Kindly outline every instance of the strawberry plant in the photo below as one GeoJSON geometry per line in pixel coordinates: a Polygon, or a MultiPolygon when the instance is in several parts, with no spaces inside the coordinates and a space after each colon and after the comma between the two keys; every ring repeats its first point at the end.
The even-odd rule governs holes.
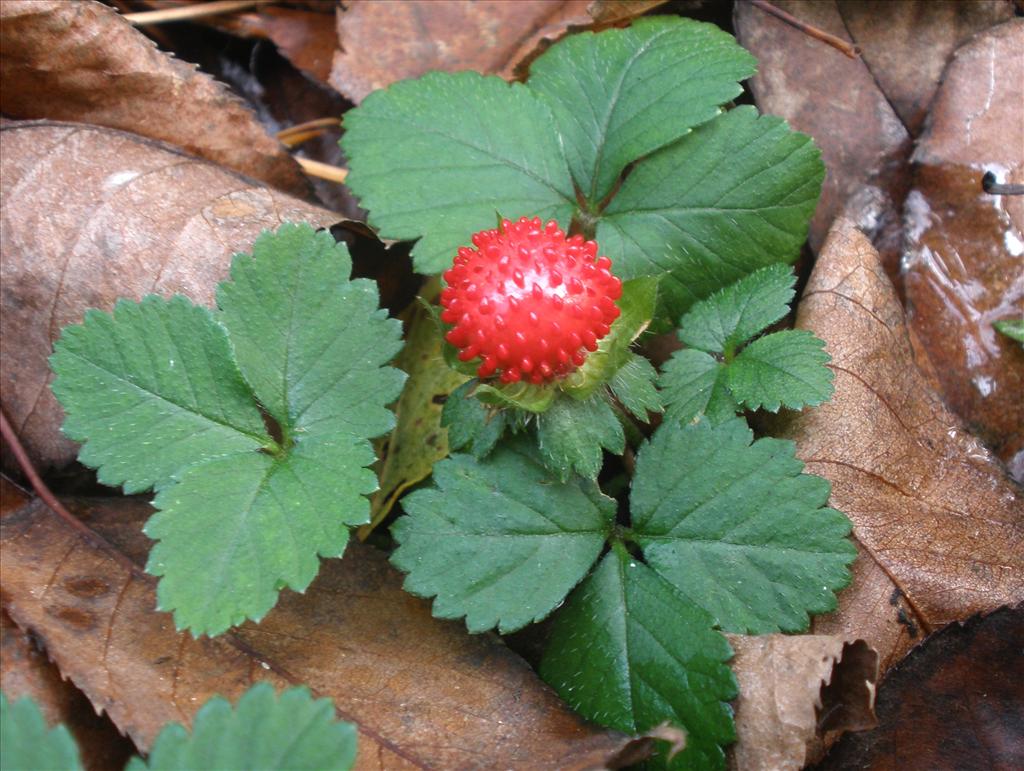
{"type": "MultiPolygon", "coordinates": [[[[435,616],[464,619],[469,631],[509,633],[552,616],[539,672],[569,703],[590,720],[635,734],[667,720],[689,732],[686,749],[669,762],[679,767],[721,768],[734,731],[729,703],[737,694],[725,632],[755,634],[805,631],[811,614],[832,610],[855,553],[845,515],[827,507],[829,483],[805,473],[791,442],[756,436],[744,418],[749,411],[809,408],[830,398],[831,375],[821,341],[802,331],[764,332],[787,315],[796,280],[788,266],[803,244],[824,174],[811,139],[747,105],[724,109],[754,70],[754,60],[730,36],[710,25],[668,17],[641,20],[629,28],[570,36],[537,59],[525,84],[469,73],[434,73],[378,91],[345,116],[343,146],[352,166],[348,181],[383,238],[412,240],[415,269],[440,277],[438,305],[425,298],[444,343],[444,361],[465,381],[445,397],[443,420],[452,454],[434,466],[431,481],[402,498],[392,558],[411,593],[432,599],[435,616]],[[676,329],[681,345],[659,372],[637,345],[649,334],[676,329]]],[[[215,635],[269,612],[283,587],[303,592],[318,572],[318,558],[342,556],[352,527],[370,522],[368,496],[375,488],[373,439],[389,433],[405,374],[387,365],[401,347],[400,324],[379,310],[376,286],[353,278],[347,249],[309,226],[285,224],[236,258],[211,311],[179,297],[126,302],[65,329],[51,360],[68,436],[82,443],[80,460],[129,493],[155,489],[148,571],[159,577],[159,606],[196,635],[215,635]]]]}

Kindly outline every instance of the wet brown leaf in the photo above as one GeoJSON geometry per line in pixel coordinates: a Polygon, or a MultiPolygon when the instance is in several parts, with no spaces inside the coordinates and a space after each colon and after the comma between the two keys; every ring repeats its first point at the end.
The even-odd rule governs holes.
{"type": "Polygon", "coordinates": [[[799,307],[797,324],[825,340],[835,372],[835,393],[831,402],[798,415],[787,429],[809,471],[832,481],[831,504],[851,517],[860,554],[853,567],[854,583],[840,594],[838,611],[815,619],[813,632],[862,638],[879,652],[883,671],[896,662],[924,632],[1024,598],[1024,498],[996,461],[944,406],[917,365],[903,310],[870,242],[850,221],[838,220],[823,249],[799,307]]]}
{"type": "Polygon", "coordinates": [[[915,152],[916,169],[914,187],[907,199],[907,235],[903,275],[910,321],[936,367],[945,403],[1008,465],[1016,478],[1024,482],[1024,348],[992,328],[992,321],[1024,316],[1024,197],[984,194],[980,180],[986,171],[993,171],[1001,182],[1024,182],[1024,99],[1020,88],[1024,80],[1024,20],[1018,19],[981,34],[959,50],[949,66],[935,101],[927,129],[915,152]]]}
{"type": "MultiPolygon", "coordinates": [[[[283,592],[278,606],[258,625],[248,624],[221,638],[196,640],[174,630],[171,615],[156,612],[153,583],[143,572],[128,572],[96,543],[85,539],[35,501],[3,519],[0,534],[4,555],[3,603],[15,621],[41,639],[58,667],[144,749],[167,720],[189,721],[199,706],[216,692],[234,701],[255,680],[268,680],[278,687],[304,682],[319,696],[333,697],[339,716],[360,726],[358,768],[545,768],[578,769],[600,767],[621,751],[636,748],[628,737],[586,725],[540,682],[526,664],[492,635],[467,636],[461,624],[432,619],[428,603],[401,590],[402,577],[387,563],[385,554],[352,542],[342,560],[327,560],[306,594],[283,592]]],[[[134,499],[78,499],[65,502],[83,521],[134,560],[142,561],[149,545],[140,528],[152,509],[134,499]]]]}
{"type": "Polygon", "coordinates": [[[747,771],[798,771],[820,751],[824,733],[862,730],[876,725],[873,708],[875,683],[878,673],[878,655],[861,640],[846,640],[837,636],[811,635],[779,635],[745,636],[728,635],[735,654],[731,663],[739,684],[740,697],[735,701],[737,742],[730,752],[730,767],[747,771]]]}
{"type": "MultiPolygon", "coordinates": [[[[734,21],[739,42],[758,58],[758,73],[750,82],[758,106],[765,112],[784,117],[793,128],[811,135],[822,151],[826,172],[821,199],[810,226],[809,238],[812,249],[818,253],[834,218],[843,212],[852,196],[870,199],[862,225],[871,229],[891,276],[897,272],[902,232],[900,210],[910,180],[906,163],[911,151],[911,138],[876,83],[864,59],[853,59],[747,3],[736,3],[734,21]]],[[[773,3],[802,21],[844,39],[850,39],[835,0],[792,0],[773,3]]]]}
{"type": "Polygon", "coordinates": [[[938,86],[946,62],[956,49],[976,34],[1013,17],[1013,6],[1003,0],[899,0],[841,0],[838,7],[849,36],[861,49],[863,59],[880,89],[912,136],[919,136],[930,104],[938,86]]]}
{"type": "Polygon", "coordinates": [[[868,768],[878,771],[922,771],[981,768],[997,771],[1016,771],[1024,758],[1024,696],[1020,688],[1024,682],[1024,658],[1021,654],[1021,642],[1024,638],[1024,608],[1001,609],[984,618],[975,617],[963,624],[951,625],[927,639],[891,672],[878,691],[879,728],[871,732],[848,736],[837,744],[816,771],[850,771],[868,768]]]}
{"type": "Polygon", "coordinates": [[[213,164],[176,152],[172,148],[115,130],[74,124],[7,122],[0,130],[4,150],[0,159],[0,346],[0,376],[5,410],[33,459],[44,466],[65,464],[75,457],[78,447],[58,433],[63,414],[48,387],[50,376],[47,359],[63,325],[80,321],[86,308],[111,309],[118,298],[139,299],[147,293],[183,293],[202,305],[211,305],[216,283],[226,275],[231,254],[248,250],[260,231],[290,219],[327,227],[340,219],[332,213],[257,184],[213,164]]]}
{"type": "Polygon", "coordinates": [[[533,53],[544,41],[553,42],[575,27],[589,26],[592,20],[586,12],[591,0],[515,0],[480,0],[470,3],[459,0],[392,0],[386,3],[361,1],[349,4],[338,15],[337,31],[341,49],[335,54],[330,83],[357,104],[371,92],[398,80],[420,76],[431,70],[472,70],[511,77],[516,64],[533,53]]]}
{"type": "Polygon", "coordinates": [[[59,0],[5,0],[0,6],[0,81],[2,85],[0,107],[5,115],[18,118],[68,120],[121,129],[165,142],[296,195],[308,196],[310,189],[301,169],[280,144],[266,133],[252,112],[222,84],[161,50],[110,7],[92,0],[70,3],[59,0]]]}

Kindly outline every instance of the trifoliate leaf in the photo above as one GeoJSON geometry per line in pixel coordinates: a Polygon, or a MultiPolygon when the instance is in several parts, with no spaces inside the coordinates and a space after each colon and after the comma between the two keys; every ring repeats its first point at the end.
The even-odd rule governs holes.
{"type": "Polygon", "coordinates": [[[162,490],[153,503],[161,510],[147,523],[146,532],[159,541],[151,551],[147,570],[164,578],[157,589],[161,609],[174,610],[176,623],[198,634],[217,634],[247,618],[260,619],[273,605],[282,586],[302,592],[317,574],[319,556],[340,556],[348,540],[347,526],[368,522],[370,505],[364,496],[376,490],[376,476],[366,468],[376,459],[368,439],[390,430],[395,420],[384,406],[399,395],[405,375],[384,365],[400,347],[401,324],[378,311],[375,284],[347,279],[351,266],[346,247],[305,225],[284,225],[278,232],[261,235],[254,248],[254,256],[237,255],[232,265],[232,280],[219,286],[220,316],[232,339],[243,374],[269,413],[280,423],[284,446],[272,454],[253,453],[195,465],[183,472],[180,484],[162,490]]]}
{"type": "Polygon", "coordinates": [[[809,613],[824,613],[836,608],[834,591],[849,583],[848,566],[857,553],[847,537],[851,526],[844,514],[826,507],[830,484],[822,478],[801,473],[804,465],[794,457],[794,443],[768,438],[752,442],[752,431],[738,418],[713,429],[706,421],[684,426],[667,421],[638,453],[631,497],[633,528],[649,565],[695,603],[709,611],[725,631],[756,634],[807,629],[809,613]]]}
{"type": "Polygon", "coordinates": [[[401,348],[401,323],[379,308],[376,284],[366,279],[350,280],[351,262],[346,248],[325,231],[317,233],[308,225],[285,224],[276,232],[262,234],[254,244],[252,258],[239,254],[232,263],[231,280],[220,285],[217,296],[223,324],[227,327],[242,374],[265,409],[278,421],[287,436],[301,442],[302,434],[329,436],[344,434],[366,438],[378,436],[394,428],[394,415],[384,406],[398,397],[406,375],[397,369],[385,366],[401,348]]]}
{"type": "Polygon", "coordinates": [[[640,19],[629,28],[569,36],[531,64],[528,85],[546,98],[556,117],[574,179],[590,203],[597,204],[606,196],[626,165],[678,139],[691,128],[716,116],[719,106],[742,92],[738,82],[755,74],[755,60],[732,37],[713,25],[672,17],[640,19]]]}
{"type": "Polygon", "coordinates": [[[459,246],[467,246],[471,234],[494,225],[496,213],[513,220],[525,215],[557,220],[566,229],[575,207],[575,195],[550,110],[539,97],[524,86],[470,72],[446,73],[432,72],[419,79],[403,81],[370,95],[359,107],[345,114],[342,145],[351,163],[347,183],[370,213],[369,221],[385,238],[420,239],[413,250],[414,264],[419,273],[438,273],[450,265],[459,246]]]}
{"type": "Polygon", "coordinates": [[[786,330],[767,335],[756,340],[744,348],[727,369],[728,386],[735,399],[751,409],[763,408],[776,413],[781,406],[796,409],[809,405],[816,405],[828,400],[833,392],[833,372],[825,365],[832,359],[824,350],[824,343],[810,332],[803,330],[786,330]]]}
{"type": "Polygon", "coordinates": [[[726,703],[738,694],[735,679],[725,662],[733,655],[725,638],[713,629],[713,619],[645,565],[618,547],[606,555],[598,567],[572,594],[557,615],[540,667],[540,674],[577,712],[600,724],[634,735],[668,720],[688,731],[685,750],[673,760],[673,769],[724,769],[725,759],[721,746],[735,741],[731,708],[726,703]]]}
{"type": "Polygon", "coordinates": [[[1001,333],[1021,343],[1024,343],[1024,318],[1019,319],[1006,319],[993,322],[993,326],[1001,333]]]}
{"type": "Polygon", "coordinates": [[[489,409],[471,394],[477,381],[469,381],[459,387],[448,396],[442,412],[442,425],[448,429],[448,443],[451,450],[464,450],[479,459],[489,454],[506,429],[508,411],[489,409]]]}
{"type": "Polygon", "coordinates": [[[588,479],[596,479],[602,465],[603,456],[602,447],[616,454],[621,454],[625,447],[625,438],[622,426],[608,402],[600,394],[583,401],[564,396],[555,400],[547,411],[537,417],[538,446],[545,465],[565,481],[573,471],[588,479]]]}
{"type": "Polygon", "coordinates": [[[26,696],[11,704],[4,694],[0,692],[0,736],[2,740],[2,752],[0,756],[0,768],[4,771],[27,771],[57,769],[61,771],[76,771],[82,768],[77,745],[65,726],[61,725],[49,729],[39,707],[34,700],[26,696]]]}
{"type": "Polygon", "coordinates": [[[213,320],[209,311],[178,295],[170,300],[149,295],[140,303],[118,302],[112,314],[88,311],[82,324],[65,328],[49,362],[57,376],[52,389],[65,410],[64,434],[84,444],[78,456],[82,463],[98,469],[98,481],[111,486],[123,485],[126,494],[169,485],[176,473],[190,464],[274,446],[256,405],[235,364],[224,329],[213,320]]]}
{"type": "Polygon", "coordinates": [[[357,733],[354,725],[337,721],[334,706],[329,699],[313,700],[306,687],[291,688],[276,696],[270,683],[259,683],[248,690],[240,699],[235,710],[221,697],[213,697],[198,711],[194,719],[191,734],[180,724],[173,723],[165,727],[158,736],[146,761],[134,758],[126,771],[188,771],[194,769],[248,769],[252,771],[273,771],[289,769],[322,769],[326,771],[345,771],[354,765],[357,746],[357,733]]]}
{"type": "Polygon", "coordinates": [[[679,339],[688,346],[712,353],[731,351],[786,315],[794,293],[795,276],[789,266],[776,264],[761,269],[720,290],[706,299],[693,305],[680,321],[679,339]]]}
{"type": "Polygon", "coordinates": [[[400,545],[391,561],[408,574],[404,588],[417,595],[434,598],[433,615],[443,618],[465,617],[470,632],[479,632],[496,627],[504,634],[545,618],[583,577],[598,557],[615,518],[615,501],[602,495],[594,483],[578,479],[565,484],[557,483],[521,441],[498,449],[482,462],[466,455],[456,455],[434,466],[434,488],[417,490],[402,501],[407,514],[393,526],[393,535],[400,545]]]}
{"type": "Polygon", "coordinates": [[[317,438],[307,437],[280,458],[258,453],[205,463],[188,469],[179,483],[161,491],[153,502],[160,511],[149,520],[144,531],[159,542],[151,549],[146,571],[162,578],[158,586],[159,608],[174,611],[179,627],[189,626],[195,634],[216,635],[247,619],[260,620],[275,604],[282,585],[303,592],[318,573],[319,557],[340,557],[348,541],[348,527],[369,522],[369,503],[364,497],[377,489],[376,475],[366,467],[376,459],[369,442],[346,434],[317,438]]]}
{"type": "Polygon", "coordinates": [[[631,355],[608,383],[610,390],[626,409],[641,421],[648,422],[648,412],[658,413],[663,409],[661,399],[653,383],[657,378],[657,372],[648,360],[635,354],[631,355]]]}
{"type": "Polygon", "coordinates": [[[663,311],[673,321],[695,302],[764,265],[795,259],[806,236],[808,223],[817,202],[824,171],[819,152],[808,136],[791,131],[782,119],[758,116],[754,107],[742,106],[723,114],[669,146],[638,162],[602,215],[597,228],[597,239],[605,253],[617,255],[614,268],[622,278],[667,274],[660,284],[663,311]]]}
{"type": "Polygon", "coordinates": [[[620,315],[612,324],[609,333],[598,341],[597,350],[589,353],[583,365],[564,379],[560,385],[562,389],[577,399],[586,399],[607,382],[631,356],[630,346],[648,327],[656,309],[658,279],[651,277],[645,277],[623,282],[622,295],[616,303],[620,310],[620,315]]]}

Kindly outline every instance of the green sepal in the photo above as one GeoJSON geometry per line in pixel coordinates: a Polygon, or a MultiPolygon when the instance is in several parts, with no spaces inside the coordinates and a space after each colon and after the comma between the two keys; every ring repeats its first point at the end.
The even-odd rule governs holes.
{"type": "Polygon", "coordinates": [[[521,381],[509,384],[499,383],[494,385],[486,384],[478,384],[474,395],[482,402],[493,406],[519,409],[532,413],[542,413],[549,409],[554,402],[557,394],[557,389],[553,384],[541,385],[521,381]]]}

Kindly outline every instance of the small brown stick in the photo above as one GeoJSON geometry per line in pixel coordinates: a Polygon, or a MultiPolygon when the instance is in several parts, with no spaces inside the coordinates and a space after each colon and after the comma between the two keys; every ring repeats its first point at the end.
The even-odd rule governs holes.
{"type": "Polygon", "coordinates": [[[348,173],[347,169],[305,158],[294,157],[306,174],[337,183],[344,183],[348,173]]]}
{"type": "Polygon", "coordinates": [[[790,14],[774,5],[766,0],[748,0],[752,5],[803,32],[809,36],[835,48],[851,59],[858,59],[861,52],[859,47],[849,42],[799,20],[790,14]]]}
{"type": "Polygon", "coordinates": [[[61,519],[74,530],[109,553],[112,558],[125,569],[137,577],[152,580],[138,565],[126,556],[98,533],[90,528],[68,510],[64,506],[43,481],[9,422],[4,411],[0,407],[0,434],[10,449],[22,471],[40,500],[61,519]]]}
{"type": "Polygon", "coordinates": [[[247,9],[266,2],[269,0],[212,0],[211,2],[192,4],[185,6],[124,14],[123,18],[135,25],[149,25],[170,22],[185,21],[225,14],[247,9]]]}
{"type": "Polygon", "coordinates": [[[340,127],[340,118],[320,118],[291,126],[280,131],[275,135],[278,140],[287,147],[293,147],[322,134],[327,130],[340,127]]]}

